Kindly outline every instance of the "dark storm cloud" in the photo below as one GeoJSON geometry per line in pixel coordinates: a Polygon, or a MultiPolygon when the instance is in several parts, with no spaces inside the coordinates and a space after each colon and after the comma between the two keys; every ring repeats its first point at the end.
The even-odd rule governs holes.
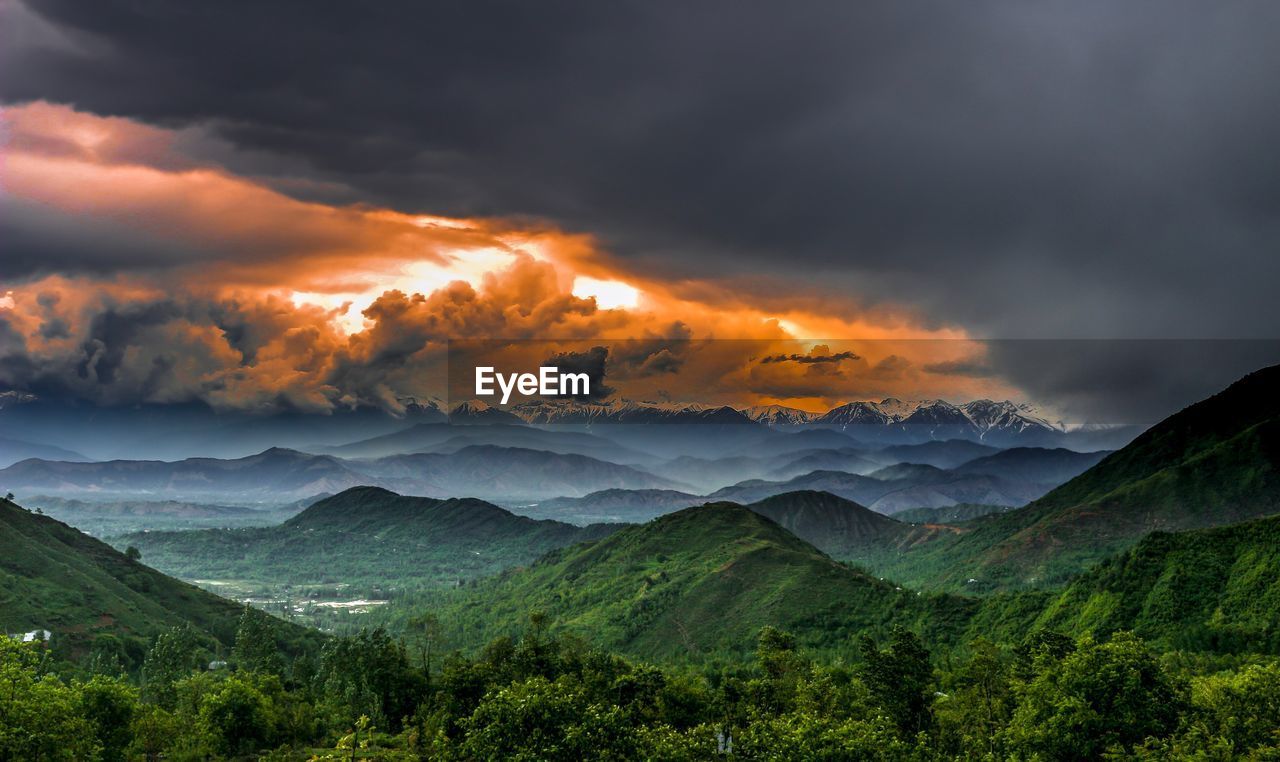
{"type": "Polygon", "coordinates": [[[0,279],[34,278],[53,273],[71,273],[109,275],[123,269],[143,269],[174,264],[180,259],[197,262],[203,253],[198,247],[178,247],[136,230],[106,221],[72,217],[54,213],[38,204],[29,203],[6,194],[0,188],[0,239],[3,243],[3,254],[0,258],[0,279]]]}
{"type": "Polygon", "coordinates": [[[926,364],[922,367],[925,372],[942,375],[955,375],[976,378],[988,378],[998,375],[997,371],[988,363],[984,361],[958,360],[926,364]]]}
{"type": "Polygon", "coordinates": [[[582,352],[568,352],[558,353],[548,358],[542,365],[558,368],[561,373],[586,374],[590,380],[588,393],[574,396],[580,401],[598,401],[609,397],[615,390],[605,384],[609,354],[609,348],[602,346],[596,346],[582,352]]]}
{"type": "Polygon", "coordinates": [[[1032,400],[1050,401],[1071,423],[1152,424],[1174,412],[1220,391],[1249,372],[1280,363],[1280,340],[1205,340],[1059,340],[993,341],[985,344],[989,360],[1008,380],[1026,391],[1032,400]]]}
{"type": "Polygon", "coordinates": [[[763,364],[790,362],[805,364],[838,363],[844,360],[854,360],[861,359],[856,353],[848,351],[831,354],[783,354],[767,356],[759,360],[763,364]]]}
{"type": "Polygon", "coordinates": [[[1280,155],[1273,146],[1280,129],[1280,4],[1269,2],[905,2],[662,5],[654,3],[223,3],[30,0],[25,7],[11,6],[0,56],[0,95],[7,100],[47,99],[167,126],[201,126],[217,137],[207,144],[234,170],[325,191],[331,199],[382,202],[410,211],[460,215],[534,215],[597,234],[610,249],[651,271],[672,277],[734,274],[791,276],[869,305],[906,302],[934,321],[996,336],[1273,336],[1279,333],[1280,155]]]}

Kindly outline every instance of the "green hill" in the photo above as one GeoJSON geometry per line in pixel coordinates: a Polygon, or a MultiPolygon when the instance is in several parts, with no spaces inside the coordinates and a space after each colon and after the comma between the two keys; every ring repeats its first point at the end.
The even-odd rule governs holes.
{"type": "Polygon", "coordinates": [[[957,533],[963,530],[937,524],[909,524],[883,515],[854,502],[826,492],[816,491],[796,491],[771,497],[746,507],[771,519],[786,529],[834,558],[871,567],[883,565],[906,552],[915,544],[932,540],[939,534],[957,533]]]}
{"type": "Polygon", "coordinates": [[[541,521],[519,516],[486,502],[470,498],[440,499],[403,496],[377,487],[356,487],[319,501],[284,523],[274,527],[137,533],[117,539],[119,544],[134,544],[155,567],[187,579],[237,580],[261,585],[335,583],[384,589],[452,584],[530,562],[550,549],[601,536],[617,529],[616,524],[579,527],[555,521],[541,521]]]}
{"type": "Polygon", "coordinates": [[[1068,632],[1092,631],[1100,635],[1131,629],[1144,638],[1175,649],[1280,653],[1280,516],[1220,528],[1150,535],[1125,553],[1106,560],[1074,582],[1048,605],[1038,622],[1043,626],[1068,632]]]}
{"type": "Polygon", "coordinates": [[[1219,526],[1280,513],[1280,394],[1280,365],[1252,373],[1223,391],[1164,420],[1087,471],[1024,508],[967,522],[968,531],[921,545],[882,571],[904,582],[926,586],[963,587],[974,590],[1024,586],[1053,586],[1108,556],[1128,548],[1148,533],[1219,526]]]}
{"type": "MultiPolygon", "coordinates": [[[[148,640],[167,628],[188,623],[225,645],[232,645],[242,606],[160,573],[101,542],[49,517],[34,514],[7,500],[0,500],[0,628],[8,634],[46,628],[52,632],[55,646],[68,649],[71,655],[83,653],[97,635],[110,634],[135,642],[148,640]]],[[[281,623],[281,631],[290,641],[306,637],[304,629],[281,623]]]]}
{"type": "Polygon", "coordinates": [[[895,623],[921,629],[929,640],[949,640],[960,631],[977,606],[973,600],[949,596],[919,596],[837,562],[766,517],[735,503],[711,503],[661,517],[643,525],[627,527],[604,539],[553,551],[533,565],[481,583],[461,599],[445,603],[439,613],[461,645],[477,646],[494,636],[519,632],[531,611],[544,612],[555,627],[580,634],[598,644],[646,658],[683,659],[746,653],[752,649],[761,626],[770,625],[796,632],[802,643],[819,648],[848,647],[858,633],[885,634],[895,623]]]}

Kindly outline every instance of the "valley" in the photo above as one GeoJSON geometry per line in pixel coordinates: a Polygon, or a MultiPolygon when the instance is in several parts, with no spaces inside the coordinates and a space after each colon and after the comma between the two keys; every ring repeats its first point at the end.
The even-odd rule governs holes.
{"type": "MultiPolygon", "coordinates": [[[[896,643],[907,633],[934,653],[974,658],[983,643],[1024,644],[1053,633],[1080,648],[1136,636],[1151,647],[1197,659],[1280,659],[1278,536],[1280,516],[1280,410],[1269,396],[1280,370],[1269,367],[1151,427],[1118,450],[1086,451],[1021,444],[1001,447],[964,438],[889,444],[853,440],[845,430],[810,427],[776,408],[747,423],[723,423],[724,412],[701,410],[709,422],[638,426],[645,434],[614,438],[616,422],[579,430],[500,421],[492,424],[414,423],[399,431],[314,452],[274,448],[245,458],[86,462],[27,459],[0,471],[0,482],[36,496],[1,505],[9,546],[0,568],[5,629],[16,633],[47,632],[68,664],[114,662],[139,671],[158,635],[182,630],[210,665],[242,652],[246,617],[262,617],[281,658],[381,634],[421,653],[423,675],[434,674],[427,653],[455,652],[483,662],[508,644],[577,643],[657,668],[712,674],[754,662],[772,632],[819,664],[841,664],[856,643],[896,643]]],[[[641,415],[620,406],[594,415],[641,415]]]]}

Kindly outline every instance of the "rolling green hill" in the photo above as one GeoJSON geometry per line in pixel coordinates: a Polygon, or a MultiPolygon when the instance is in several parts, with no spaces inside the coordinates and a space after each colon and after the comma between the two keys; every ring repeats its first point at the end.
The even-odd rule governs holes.
{"type": "Polygon", "coordinates": [[[480,500],[407,497],[376,487],[357,487],[319,501],[281,525],[271,527],[134,533],[118,539],[117,543],[138,546],[150,564],[186,579],[238,580],[261,584],[313,584],[329,582],[386,589],[452,584],[530,562],[548,550],[613,532],[618,525],[575,526],[559,522],[531,520],[480,500]]]}
{"type": "Polygon", "coordinates": [[[1151,534],[1129,550],[1108,558],[1061,590],[1019,590],[981,597],[916,592],[837,562],[762,513],[768,510],[801,531],[845,525],[849,536],[887,541],[905,536],[898,523],[824,493],[798,493],[751,506],[717,502],[680,511],[641,525],[628,527],[607,538],[554,551],[527,568],[514,570],[432,602],[453,644],[470,650],[499,635],[520,633],[532,612],[541,612],[556,629],[580,635],[594,644],[642,658],[673,662],[743,658],[749,654],[759,629],[767,625],[793,632],[806,647],[839,657],[860,633],[881,636],[896,624],[915,630],[936,646],[962,644],[980,636],[1000,642],[1017,642],[1034,631],[1051,630],[1077,636],[1090,632],[1102,637],[1127,629],[1163,647],[1198,652],[1280,653],[1280,516],[1213,529],[1151,534]]]}
{"type": "MultiPolygon", "coordinates": [[[[148,640],[167,628],[188,623],[225,645],[232,645],[243,606],[167,576],[58,521],[29,511],[7,500],[0,500],[0,631],[12,633],[41,629],[52,630],[55,645],[81,653],[98,634],[110,634],[133,640],[148,640]]],[[[283,636],[293,640],[305,637],[303,629],[281,623],[283,636]]]]}
{"type": "Polygon", "coordinates": [[[795,632],[806,645],[824,648],[849,647],[858,633],[883,634],[896,623],[921,629],[930,640],[949,640],[964,627],[978,602],[953,596],[920,596],[841,564],[754,510],[733,503],[711,503],[669,514],[642,525],[627,527],[604,539],[553,551],[529,568],[515,570],[488,581],[438,609],[459,645],[479,645],[494,636],[520,631],[532,610],[544,613],[555,627],[587,636],[592,642],[649,659],[691,659],[749,653],[762,626],[771,625],[795,632]]]}
{"type": "Polygon", "coordinates": [[[1280,394],[1280,365],[1252,373],[1223,391],[1164,420],[1087,471],[1024,508],[967,522],[970,531],[923,544],[883,571],[907,583],[933,587],[959,587],[974,579],[965,589],[982,590],[1024,586],[1052,586],[1108,556],[1130,547],[1147,533],[1219,526],[1280,513],[1280,394]]]}
{"type": "Polygon", "coordinates": [[[952,527],[929,523],[912,524],[902,522],[871,510],[857,503],[826,492],[814,491],[797,491],[774,496],[747,506],[752,510],[773,520],[781,526],[834,558],[873,568],[890,562],[916,544],[932,540],[938,535],[964,531],[952,527]]]}

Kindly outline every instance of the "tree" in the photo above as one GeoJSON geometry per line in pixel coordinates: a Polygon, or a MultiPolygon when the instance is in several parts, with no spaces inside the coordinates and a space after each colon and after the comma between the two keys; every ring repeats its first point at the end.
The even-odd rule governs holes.
{"type": "Polygon", "coordinates": [[[561,668],[559,642],[549,634],[550,621],[545,613],[535,611],[529,615],[530,626],[525,632],[512,655],[512,664],[518,675],[523,676],[540,675],[553,680],[561,668]]]}
{"type": "Polygon", "coordinates": [[[98,744],[102,762],[115,762],[126,759],[126,751],[132,740],[132,724],[138,705],[138,691],[122,679],[98,675],[80,687],[77,708],[80,716],[89,722],[93,729],[93,735],[98,744]]]}
{"type": "Polygon", "coordinates": [[[142,552],[136,547],[131,545],[126,548],[125,555],[128,559],[135,562],[139,562],[142,557],[142,552]]]}
{"type": "Polygon", "coordinates": [[[1044,663],[1048,662],[1057,663],[1076,650],[1076,642],[1067,635],[1047,630],[1039,630],[1028,635],[1015,649],[1014,675],[1025,682],[1044,669],[1044,663]]]}
{"type": "Polygon", "coordinates": [[[949,695],[935,702],[934,711],[939,730],[937,735],[941,753],[970,758],[984,756],[995,759],[999,754],[999,736],[1012,712],[1012,698],[1009,659],[1001,648],[980,637],[969,645],[971,656],[954,677],[954,686],[949,695]]]}
{"type": "Polygon", "coordinates": [[[863,661],[861,673],[874,699],[895,721],[904,734],[913,735],[929,727],[932,721],[931,706],[933,695],[933,670],[929,660],[929,654],[915,634],[900,627],[894,627],[889,648],[881,651],[869,637],[863,637],[861,646],[863,661]]]}
{"type": "Polygon", "coordinates": [[[112,677],[119,677],[125,675],[128,656],[126,643],[119,637],[112,633],[100,633],[94,637],[89,655],[85,662],[85,671],[91,674],[112,677]]]}
{"type": "Polygon", "coordinates": [[[431,612],[410,619],[409,626],[410,636],[417,648],[420,668],[429,679],[431,672],[431,660],[441,645],[442,627],[437,616],[431,612]]]}
{"type": "Polygon", "coordinates": [[[402,720],[413,715],[425,687],[424,679],[410,664],[404,647],[381,629],[361,631],[354,637],[332,639],[323,646],[316,681],[325,694],[325,699],[343,724],[353,723],[361,715],[368,715],[376,725],[398,731],[402,720]]]}
{"type": "Polygon", "coordinates": [[[218,689],[203,698],[200,708],[200,719],[206,733],[212,740],[216,752],[228,756],[247,755],[274,745],[278,725],[275,705],[271,697],[251,675],[237,675],[229,676],[218,689]]]}
{"type": "Polygon", "coordinates": [[[134,755],[140,755],[148,762],[156,762],[164,752],[173,745],[179,734],[178,722],[174,716],[164,709],[154,704],[143,703],[139,705],[135,713],[131,727],[132,741],[129,752],[134,755]]]}
{"type": "Polygon", "coordinates": [[[842,761],[847,760],[889,760],[910,758],[911,747],[901,739],[891,721],[883,717],[867,719],[837,719],[808,712],[795,712],[778,717],[763,718],[739,732],[733,743],[734,756],[745,759],[842,761]]]}
{"type": "Polygon", "coordinates": [[[637,757],[636,738],[620,707],[602,705],[588,701],[583,689],[566,676],[551,682],[540,675],[488,693],[466,723],[466,736],[462,745],[463,757],[478,759],[539,760],[625,759],[637,757]]]}
{"type": "Polygon", "coordinates": [[[232,657],[237,667],[244,670],[279,675],[283,670],[283,663],[277,643],[277,630],[271,617],[246,605],[239,620],[232,657]]]}
{"type": "Polygon", "coordinates": [[[142,673],[144,697],[166,708],[172,708],[175,699],[174,684],[187,675],[198,665],[200,647],[198,634],[190,625],[184,624],[172,628],[160,634],[145,658],[142,673]]]}
{"type": "Polygon", "coordinates": [[[756,651],[757,663],[764,675],[763,680],[753,680],[748,684],[747,689],[755,705],[767,713],[775,714],[787,711],[793,703],[798,683],[808,672],[808,663],[797,654],[795,636],[767,625],[760,632],[756,651]]]}
{"type": "Polygon", "coordinates": [[[1014,756],[1050,759],[1097,759],[1106,754],[1128,754],[1148,737],[1161,738],[1175,731],[1186,697],[1186,686],[1165,671],[1145,644],[1131,633],[1119,632],[1107,643],[1098,644],[1089,635],[1079,641],[1075,649],[1060,660],[1042,659],[1037,662],[1040,671],[1018,689],[1019,703],[1006,733],[1014,756]]]}
{"type": "Polygon", "coordinates": [[[1202,704],[1212,715],[1212,724],[1221,736],[1233,739],[1241,750],[1248,748],[1280,747],[1280,664],[1274,662],[1264,665],[1252,665],[1230,676],[1216,676],[1203,680],[1197,692],[1197,704],[1202,704]]]}
{"type": "Polygon", "coordinates": [[[93,758],[98,749],[92,724],[81,714],[76,690],[55,677],[39,674],[44,652],[43,644],[21,643],[11,638],[0,636],[0,696],[0,760],[77,760],[93,758]]]}

